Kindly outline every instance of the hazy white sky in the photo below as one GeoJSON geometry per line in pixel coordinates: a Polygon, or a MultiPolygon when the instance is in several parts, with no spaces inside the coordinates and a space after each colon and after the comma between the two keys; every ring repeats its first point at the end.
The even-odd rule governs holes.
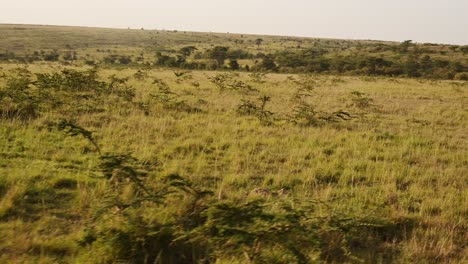
{"type": "Polygon", "coordinates": [[[71,25],[126,28],[169,29],[222,32],[304,36],[317,37],[392,40],[400,41],[410,39],[419,42],[428,42],[462,44],[468,44],[468,0],[0,0],[0,23],[71,25]]]}

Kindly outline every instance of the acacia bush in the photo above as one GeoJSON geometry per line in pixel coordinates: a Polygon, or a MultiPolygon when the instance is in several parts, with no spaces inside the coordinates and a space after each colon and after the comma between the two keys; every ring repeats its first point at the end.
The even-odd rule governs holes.
{"type": "Polygon", "coordinates": [[[223,90],[227,88],[227,82],[233,79],[233,76],[227,73],[220,73],[222,74],[217,74],[208,78],[208,80],[221,90],[223,90]]]}
{"type": "Polygon", "coordinates": [[[173,92],[167,84],[167,83],[160,79],[156,79],[152,82],[158,87],[158,90],[150,94],[151,100],[161,105],[168,110],[180,111],[190,113],[196,113],[201,112],[201,109],[194,107],[190,106],[185,100],[181,100],[179,95],[173,92]]]}
{"type": "Polygon", "coordinates": [[[249,76],[251,78],[252,82],[258,83],[260,84],[265,83],[266,73],[258,72],[252,72],[254,73],[250,73],[249,76]]]}
{"type": "Polygon", "coordinates": [[[457,73],[454,77],[455,81],[456,80],[468,81],[468,73],[464,72],[465,73],[457,73]]]}
{"type": "Polygon", "coordinates": [[[3,118],[13,118],[28,119],[37,117],[40,111],[39,107],[38,96],[37,92],[32,89],[32,83],[30,79],[26,77],[21,77],[17,78],[11,78],[7,80],[6,86],[0,89],[0,116],[3,118]]]}
{"type": "Polygon", "coordinates": [[[8,80],[6,86],[0,89],[1,114],[3,118],[10,117],[17,117],[23,119],[28,119],[38,117],[41,113],[48,112],[55,112],[71,117],[76,113],[85,112],[102,112],[106,106],[110,106],[109,102],[114,101],[117,105],[127,103],[132,103],[135,96],[135,89],[127,84],[128,78],[118,78],[112,75],[109,82],[99,81],[96,69],[84,71],[69,70],[65,69],[60,72],[48,73],[39,73],[35,74],[35,78],[23,71],[17,77],[13,77],[8,80]]]}
{"type": "Polygon", "coordinates": [[[318,110],[318,106],[310,101],[314,96],[315,92],[314,90],[317,83],[311,76],[306,76],[299,80],[292,78],[288,78],[291,80],[297,85],[296,91],[291,99],[293,103],[292,112],[286,116],[288,121],[301,126],[318,126],[333,122],[346,121],[352,119],[352,115],[348,111],[340,110],[334,111],[326,110],[318,110]]]}
{"type": "Polygon", "coordinates": [[[267,124],[272,124],[273,119],[272,121],[273,112],[266,110],[266,106],[267,104],[271,99],[271,98],[267,96],[263,96],[258,98],[259,104],[247,99],[243,99],[241,100],[241,104],[238,105],[237,110],[236,110],[238,114],[243,115],[255,116],[256,117],[263,123],[269,125],[267,124]]]}
{"type": "MultiPolygon", "coordinates": [[[[43,62],[14,69],[16,62],[41,60],[54,47],[40,48],[44,41],[27,41],[23,43],[32,53],[5,39],[0,42],[15,55],[0,65],[0,262],[49,263],[422,263],[442,262],[465,263],[466,230],[464,200],[465,145],[460,143],[460,133],[466,125],[463,109],[467,82],[462,81],[446,82],[426,79],[441,78],[462,79],[466,66],[460,48],[441,45],[411,45],[403,51],[393,43],[301,39],[266,36],[265,43],[257,48],[253,36],[189,34],[155,31],[138,31],[138,37],[123,45],[117,44],[131,34],[131,30],[122,30],[111,42],[105,32],[94,45],[90,37],[65,46],[61,37],[52,46],[64,46],[68,51],[57,50],[60,59],[70,59],[74,66],[65,68],[61,62],[43,62]],[[228,72],[227,66],[205,56],[207,49],[229,44],[225,62],[243,56],[239,70],[254,70],[250,73],[228,72]],[[125,50],[135,63],[121,66],[117,58],[112,64],[99,64],[103,57],[125,50]],[[307,73],[288,77],[276,74],[264,76],[268,67],[281,72],[307,73]],[[419,76],[417,80],[376,77],[380,75],[397,76],[419,76]],[[226,70],[218,73],[187,70],[205,68],[226,70]],[[362,75],[358,78],[330,75],[336,73],[362,75]],[[151,33],[149,47],[140,38],[151,33]],[[245,49],[256,53],[242,55],[237,49],[245,49]],[[82,64],[87,62],[100,65],[94,69],[82,64]],[[435,152],[437,157],[428,159],[426,154],[435,152]]],[[[48,29],[36,35],[48,36],[48,29]]]]}

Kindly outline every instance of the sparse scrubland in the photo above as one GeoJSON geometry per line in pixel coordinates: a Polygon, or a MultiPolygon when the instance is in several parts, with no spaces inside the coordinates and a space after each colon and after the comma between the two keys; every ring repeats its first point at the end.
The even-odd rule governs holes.
{"type": "Polygon", "coordinates": [[[467,252],[468,84],[465,80],[467,57],[462,46],[307,39],[280,37],[139,30],[88,29],[38,26],[0,25],[0,53],[5,54],[0,65],[0,263],[467,263],[467,252]],[[335,60],[345,53],[358,59],[360,53],[382,47],[378,56],[393,63],[338,71],[335,67],[316,71],[314,59],[305,66],[284,67],[294,58],[335,60]],[[433,51],[431,61],[447,61],[424,72],[421,68],[423,57],[413,57],[415,50],[433,51]],[[416,58],[416,72],[405,68],[400,72],[388,73],[409,58],[416,58]],[[320,56],[305,56],[311,47],[327,51],[320,56]],[[233,50],[245,57],[217,56],[233,50]],[[297,55],[284,55],[289,46],[295,47],[297,55]]]}

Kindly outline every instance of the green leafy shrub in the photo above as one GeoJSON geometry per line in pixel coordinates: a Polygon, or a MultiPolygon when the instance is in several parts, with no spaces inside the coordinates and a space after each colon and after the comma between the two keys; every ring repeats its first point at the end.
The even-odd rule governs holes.
{"type": "Polygon", "coordinates": [[[242,81],[235,80],[231,83],[229,83],[228,82],[227,87],[233,90],[243,92],[245,93],[258,91],[258,90],[242,81]]]}
{"type": "Polygon", "coordinates": [[[466,72],[462,73],[459,73],[455,74],[454,79],[457,80],[468,81],[468,73],[464,73],[466,72]]]}
{"type": "Polygon", "coordinates": [[[232,78],[231,74],[223,73],[221,74],[216,74],[215,76],[209,77],[208,76],[208,80],[221,90],[222,90],[226,89],[227,85],[227,82],[231,80],[232,78]]]}
{"type": "Polygon", "coordinates": [[[103,82],[97,80],[97,73],[96,69],[93,69],[81,72],[80,71],[72,70],[65,69],[60,72],[50,73],[40,73],[36,74],[36,80],[34,84],[40,89],[49,89],[66,91],[73,92],[77,92],[94,91],[99,92],[105,90],[106,84],[103,82]]]}
{"type": "Polygon", "coordinates": [[[64,70],[60,72],[43,74],[41,73],[35,75],[36,79],[34,80],[24,73],[18,75],[18,77],[13,77],[8,80],[5,87],[0,88],[0,113],[2,118],[12,118],[29,119],[38,117],[43,112],[50,112],[54,111],[70,117],[82,112],[102,112],[106,106],[121,106],[127,103],[132,103],[135,96],[135,89],[127,84],[128,78],[119,78],[114,75],[110,77],[110,82],[99,81],[96,69],[86,71],[64,70]]]}
{"type": "Polygon", "coordinates": [[[292,109],[292,113],[287,116],[287,120],[297,125],[306,126],[319,126],[327,123],[353,119],[350,113],[346,111],[342,110],[331,112],[319,111],[316,105],[312,104],[308,100],[314,96],[314,87],[315,83],[309,79],[304,79],[299,81],[294,80],[299,86],[292,98],[294,105],[292,109]]]}
{"type": "Polygon", "coordinates": [[[254,72],[250,74],[249,75],[250,79],[251,77],[252,82],[261,84],[264,83],[265,83],[266,73],[258,72],[254,72]]]}
{"type": "Polygon", "coordinates": [[[374,106],[373,99],[369,97],[364,93],[357,91],[353,91],[350,95],[350,99],[351,103],[347,106],[350,107],[356,107],[361,109],[365,109],[370,108],[374,106]]]}
{"type": "Polygon", "coordinates": [[[201,109],[191,106],[183,100],[179,100],[180,96],[172,91],[168,85],[163,80],[157,79],[152,83],[157,85],[158,89],[156,92],[150,94],[150,97],[156,102],[162,105],[165,109],[193,113],[201,112],[201,109]]]}
{"type": "Polygon", "coordinates": [[[246,99],[242,99],[240,104],[238,105],[237,109],[237,113],[243,115],[255,116],[256,117],[262,122],[266,124],[271,124],[273,113],[270,111],[266,110],[266,105],[271,99],[271,98],[267,96],[263,96],[258,98],[260,105],[258,105],[254,102],[250,100],[246,99]]]}
{"type": "Polygon", "coordinates": [[[38,96],[37,91],[33,90],[32,86],[32,82],[29,78],[25,77],[19,77],[17,78],[11,78],[7,80],[7,84],[4,88],[0,88],[0,116],[3,118],[10,118],[29,119],[37,117],[39,114],[40,108],[40,104],[38,96]]]}

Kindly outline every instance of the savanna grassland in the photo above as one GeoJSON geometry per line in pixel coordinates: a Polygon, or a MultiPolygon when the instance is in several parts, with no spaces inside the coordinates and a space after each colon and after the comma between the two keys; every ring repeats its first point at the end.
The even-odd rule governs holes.
{"type": "Polygon", "coordinates": [[[463,46],[365,41],[331,40],[230,34],[13,25],[0,25],[0,211],[0,263],[467,263],[467,254],[468,83],[465,79],[467,59],[463,46]],[[306,53],[314,59],[299,60],[306,53]]]}

